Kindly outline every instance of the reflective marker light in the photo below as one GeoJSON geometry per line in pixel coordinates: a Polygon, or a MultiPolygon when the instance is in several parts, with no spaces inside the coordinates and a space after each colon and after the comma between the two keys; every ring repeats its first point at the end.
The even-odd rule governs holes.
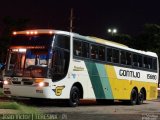
{"type": "Polygon", "coordinates": [[[36,32],[35,30],[34,34],[38,34],[37,30],[36,32]]]}
{"type": "Polygon", "coordinates": [[[26,34],[29,35],[37,35],[39,33],[36,31],[26,31],[26,34]]]}
{"type": "Polygon", "coordinates": [[[38,30],[34,29],[36,30],[31,30],[19,31],[15,31],[11,34],[16,35],[24,34],[23,35],[25,34],[27,35],[31,35],[44,34],[51,34],[51,35],[55,32],[52,30],[42,30],[36,29],[38,30]]]}
{"type": "Polygon", "coordinates": [[[33,34],[33,31],[31,31],[30,34],[33,34]]]}
{"type": "Polygon", "coordinates": [[[18,32],[13,32],[13,35],[16,35],[17,33],[18,32]]]}
{"type": "Polygon", "coordinates": [[[53,34],[53,31],[49,31],[50,34],[53,34]]]}
{"type": "Polygon", "coordinates": [[[29,32],[29,31],[27,31],[26,33],[28,36],[29,32]]]}

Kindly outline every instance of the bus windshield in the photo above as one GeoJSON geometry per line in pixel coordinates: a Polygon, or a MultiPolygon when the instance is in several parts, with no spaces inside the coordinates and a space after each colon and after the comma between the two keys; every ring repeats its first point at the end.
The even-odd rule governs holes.
{"type": "Polygon", "coordinates": [[[6,66],[5,73],[6,76],[17,77],[21,77],[46,78],[50,78],[55,81],[55,80],[59,80],[63,79],[66,75],[68,71],[70,55],[70,40],[68,36],[58,35],[54,34],[56,35],[48,36],[44,35],[34,36],[28,36],[22,35],[13,37],[13,42],[10,47],[7,58],[7,62],[6,66]]]}
{"type": "Polygon", "coordinates": [[[50,59],[48,49],[10,49],[8,62],[6,72],[7,75],[13,76],[17,76],[34,77],[46,77],[47,75],[47,70],[50,59]]]}

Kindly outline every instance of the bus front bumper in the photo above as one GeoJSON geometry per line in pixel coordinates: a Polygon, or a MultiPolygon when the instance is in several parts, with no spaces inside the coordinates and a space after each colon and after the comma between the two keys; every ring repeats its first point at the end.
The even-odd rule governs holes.
{"type": "MultiPolygon", "coordinates": [[[[4,85],[3,87],[3,91],[4,95],[9,96],[23,97],[34,98],[39,98],[54,99],[59,99],[60,97],[61,96],[57,96],[55,92],[55,89],[51,89],[51,87],[43,87],[27,86],[18,86],[4,85]]],[[[61,97],[62,99],[62,96],[61,97]]]]}

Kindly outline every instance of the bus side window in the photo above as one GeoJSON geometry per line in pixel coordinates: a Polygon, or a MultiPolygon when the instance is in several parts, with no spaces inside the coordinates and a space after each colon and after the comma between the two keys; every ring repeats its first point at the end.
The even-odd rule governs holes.
{"type": "Polygon", "coordinates": [[[135,54],[133,54],[133,61],[132,65],[136,67],[138,66],[137,57],[137,55],[135,54]]]}
{"type": "Polygon", "coordinates": [[[112,62],[112,48],[107,48],[107,62],[112,62]]]}
{"type": "Polygon", "coordinates": [[[98,46],[96,45],[91,45],[91,58],[94,59],[98,59],[98,46]]]}
{"type": "Polygon", "coordinates": [[[59,80],[63,78],[64,78],[68,71],[69,65],[69,52],[66,50],[59,48],[55,49],[54,49],[52,56],[51,71],[51,78],[54,80],[59,80]]]}
{"type": "Polygon", "coordinates": [[[138,67],[142,67],[142,56],[140,55],[138,55],[138,67]]]}
{"type": "Polygon", "coordinates": [[[131,53],[127,52],[126,53],[126,63],[127,65],[131,65],[131,57],[132,57],[131,53]]]}
{"type": "Polygon", "coordinates": [[[115,63],[119,63],[119,50],[113,49],[113,62],[115,63]]]}
{"type": "Polygon", "coordinates": [[[148,61],[146,56],[145,55],[143,62],[143,66],[144,68],[148,68],[148,61]]]}
{"type": "Polygon", "coordinates": [[[120,53],[121,59],[121,64],[126,64],[126,56],[125,51],[121,51],[120,53]]]}
{"type": "Polygon", "coordinates": [[[89,43],[83,42],[82,43],[82,57],[90,58],[89,57],[89,43]]]}
{"type": "Polygon", "coordinates": [[[153,61],[153,70],[157,70],[157,59],[155,58],[151,61],[153,61]]]}
{"type": "Polygon", "coordinates": [[[81,50],[82,46],[81,48],[81,42],[80,41],[74,40],[74,44],[73,42],[74,48],[73,49],[75,57],[76,56],[81,56],[81,50]]]}
{"type": "Polygon", "coordinates": [[[148,68],[151,69],[152,69],[153,65],[152,67],[152,58],[148,58],[148,68]]]}
{"type": "Polygon", "coordinates": [[[105,61],[105,47],[101,46],[99,46],[99,60],[105,61]]]}

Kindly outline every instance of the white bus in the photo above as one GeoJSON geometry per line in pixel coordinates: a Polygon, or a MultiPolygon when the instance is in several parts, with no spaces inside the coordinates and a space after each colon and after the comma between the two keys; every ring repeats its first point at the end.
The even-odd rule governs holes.
{"type": "Polygon", "coordinates": [[[80,99],[95,99],[99,102],[118,100],[129,101],[133,105],[138,104],[142,104],[144,100],[148,100],[157,99],[158,75],[159,68],[158,59],[156,53],[137,50],[128,47],[124,45],[109,41],[94,37],[84,36],[74,33],[62,31],[46,29],[39,29],[35,30],[30,30],[13,32],[12,42],[8,50],[6,65],[5,70],[3,90],[5,95],[10,96],[26,97],[31,98],[61,99],[67,100],[70,106],[78,106],[80,99]]]}

